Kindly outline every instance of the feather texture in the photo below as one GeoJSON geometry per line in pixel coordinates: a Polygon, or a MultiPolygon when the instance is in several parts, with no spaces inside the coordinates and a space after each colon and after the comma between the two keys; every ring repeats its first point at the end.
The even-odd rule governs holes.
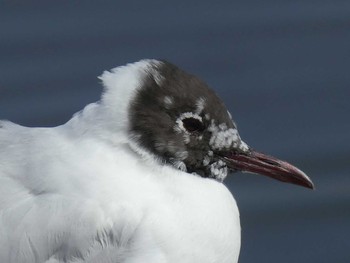
{"type": "Polygon", "coordinates": [[[239,214],[235,201],[231,194],[223,184],[214,180],[193,176],[169,166],[164,166],[155,158],[132,143],[128,133],[128,105],[141,84],[144,74],[149,73],[159,61],[146,60],[107,72],[100,76],[105,88],[101,101],[89,105],[64,125],[52,128],[27,128],[3,120],[0,125],[0,262],[17,263],[39,263],[43,262],[60,263],[97,262],[101,263],[176,262],[237,262],[240,244],[240,233],[239,214]],[[140,158],[139,152],[143,152],[145,158],[140,158]]]}

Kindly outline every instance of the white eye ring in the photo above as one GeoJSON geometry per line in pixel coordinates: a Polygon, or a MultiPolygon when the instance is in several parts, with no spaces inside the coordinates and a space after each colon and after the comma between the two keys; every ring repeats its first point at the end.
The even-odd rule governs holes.
{"type": "MultiPolygon", "coordinates": [[[[189,134],[193,132],[188,129],[190,127],[186,127],[186,120],[184,124],[184,120],[189,119],[193,119],[197,120],[203,125],[202,117],[195,113],[189,112],[184,112],[186,113],[182,113],[176,121],[177,125],[180,129],[180,130],[185,132],[189,134]]],[[[202,127],[200,127],[200,130],[202,130],[202,127]]],[[[195,131],[196,131],[196,129],[192,130],[195,131]]]]}

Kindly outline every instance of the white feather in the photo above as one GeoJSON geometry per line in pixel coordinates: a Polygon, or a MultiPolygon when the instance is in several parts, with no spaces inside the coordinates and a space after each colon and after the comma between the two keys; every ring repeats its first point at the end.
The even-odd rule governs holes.
{"type": "MultiPolygon", "coordinates": [[[[156,69],[160,62],[152,60],[145,60],[106,72],[101,77],[105,90],[100,102],[89,105],[64,125],[53,128],[27,128],[8,122],[0,122],[0,262],[15,263],[32,263],[94,262],[98,263],[181,262],[237,262],[240,245],[240,236],[239,213],[234,199],[225,186],[217,181],[192,175],[161,164],[152,155],[141,159],[127,132],[129,103],[142,83],[142,79],[148,71],[157,74],[156,69]]],[[[157,80],[162,80],[161,76],[156,76],[157,80]]]]}

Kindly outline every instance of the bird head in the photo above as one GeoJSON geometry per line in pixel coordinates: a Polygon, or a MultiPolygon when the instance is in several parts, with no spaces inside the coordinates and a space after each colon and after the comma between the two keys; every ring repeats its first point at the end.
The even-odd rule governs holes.
{"type": "Polygon", "coordinates": [[[235,123],[222,100],[202,81],[197,77],[187,73],[169,62],[152,60],[146,62],[146,66],[142,66],[142,72],[138,86],[128,107],[128,117],[129,121],[128,130],[131,139],[136,145],[162,162],[184,172],[208,178],[212,178],[222,182],[230,172],[243,171],[268,176],[281,181],[295,184],[313,189],[313,183],[304,173],[292,165],[288,163],[256,151],[245,143],[241,138],[235,123]]]}

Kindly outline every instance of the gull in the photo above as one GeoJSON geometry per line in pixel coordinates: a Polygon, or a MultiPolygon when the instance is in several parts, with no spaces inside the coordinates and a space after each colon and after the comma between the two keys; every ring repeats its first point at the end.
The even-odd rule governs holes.
{"type": "Polygon", "coordinates": [[[88,105],[63,125],[51,128],[28,128],[6,121],[0,121],[0,262],[13,263],[79,263],[86,262],[111,263],[170,262],[233,263],[238,261],[241,241],[239,212],[234,197],[222,182],[229,173],[239,171],[265,175],[278,180],[306,187],[313,188],[311,180],[300,170],[288,163],[256,151],[241,139],[235,123],[223,102],[203,81],[168,62],[155,60],[143,60],[106,71],[99,77],[104,87],[101,99],[97,102],[88,105]]]}

